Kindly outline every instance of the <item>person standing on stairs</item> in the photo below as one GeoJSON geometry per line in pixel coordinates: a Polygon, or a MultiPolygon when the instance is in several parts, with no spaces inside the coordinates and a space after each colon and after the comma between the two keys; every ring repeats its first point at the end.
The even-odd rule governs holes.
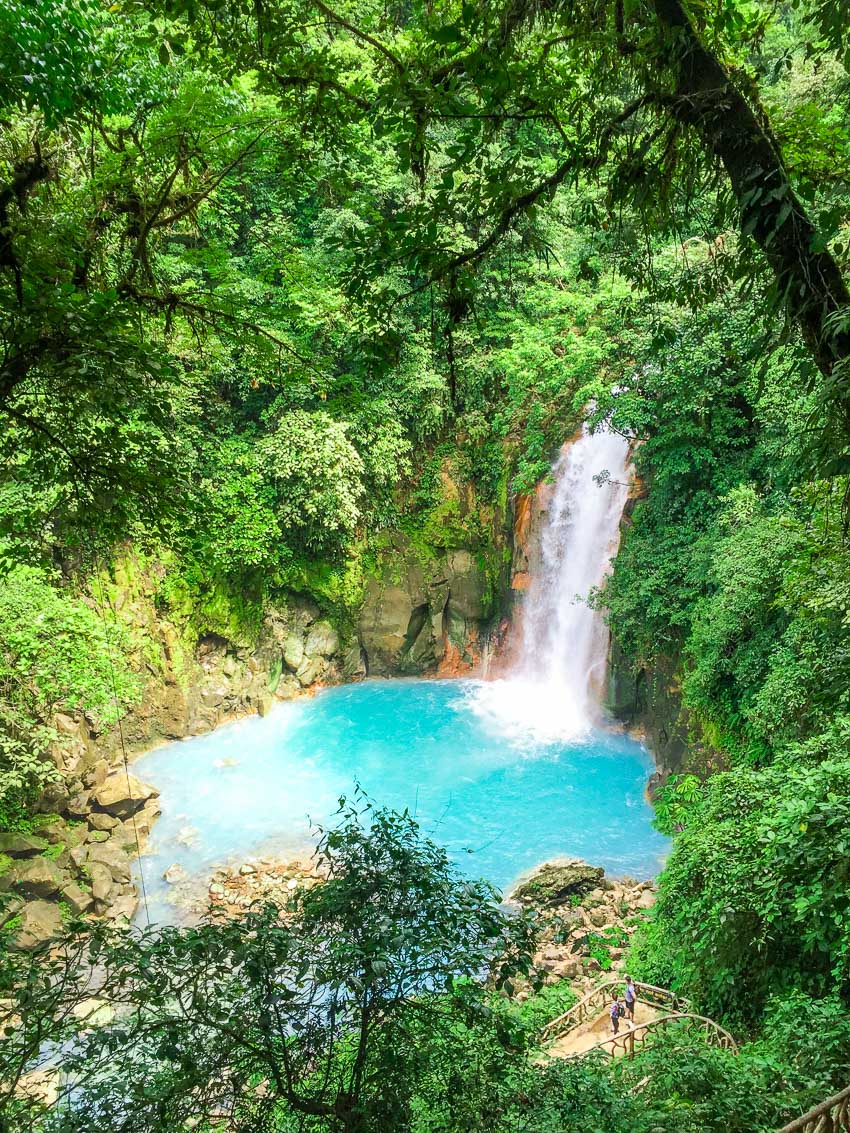
{"type": "Polygon", "coordinates": [[[613,1035],[617,1036],[619,1029],[619,1021],[623,1012],[623,1008],[619,1000],[616,990],[609,1011],[613,1035]]]}
{"type": "Polygon", "coordinates": [[[636,990],[632,976],[626,975],[626,983],[624,996],[627,1014],[630,1022],[634,1025],[635,1016],[636,990]]]}

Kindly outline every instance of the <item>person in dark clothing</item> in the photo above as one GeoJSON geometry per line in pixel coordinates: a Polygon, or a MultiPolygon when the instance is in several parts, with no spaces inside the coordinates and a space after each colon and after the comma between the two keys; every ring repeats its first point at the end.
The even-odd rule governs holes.
{"type": "Polygon", "coordinates": [[[619,1022],[622,1009],[616,992],[609,1010],[613,1034],[617,1036],[619,1029],[619,1022]]]}
{"type": "Polygon", "coordinates": [[[633,1023],[635,1018],[636,990],[632,977],[626,974],[625,999],[625,1005],[629,1020],[633,1023]]]}

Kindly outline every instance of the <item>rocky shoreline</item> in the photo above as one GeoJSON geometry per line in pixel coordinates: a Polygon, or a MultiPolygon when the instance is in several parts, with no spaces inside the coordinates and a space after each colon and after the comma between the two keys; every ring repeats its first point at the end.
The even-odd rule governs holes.
{"type": "Polygon", "coordinates": [[[131,878],[133,857],[143,849],[159,812],[158,791],[122,769],[110,771],[105,759],[101,759],[75,783],[58,785],[44,802],[55,809],[32,819],[29,832],[0,832],[0,894],[7,896],[0,909],[0,929],[9,945],[21,949],[33,949],[59,935],[66,923],[78,916],[96,916],[129,923],[138,909],[139,897],[131,878]],[[79,788],[70,796],[68,787],[79,788]]]}
{"type": "MultiPolygon", "coordinates": [[[[541,865],[509,894],[509,902],[537,911],[542,923],[540,944],[534,959],[535,968],[544,974],[544,982],[551,983],[567,980],[574,984],[580,996],[586,994],[605,973],[620,974],[631,938],[655,902],[655,886],[651,880],[640,880],[629,877],[606,878],[604,869],[577,859],[560,859],[541,865]]],[[[519,996],[529,995],[529,989],[524,989],[519,996]]]]}
{"type": "MultiPolygon", "coordinates": [[[[581,996],[591,989],[606,973],[621,974],[631,938],[655,903],[655,884],[650,880],[605,877],[605,870],[578,859],[560,859],[539,865],[506,896],[506,904],[534,910],[540,919],[541,935],[533,965],[549,985],[567,979],[581,996]]],[[[251,907],[270,902],[284,909],[297,893],[322,883],[326,876],[314,858],[279,859],[271,856],[257,856],[219,868],[206,878],[188,878],[179,867],[170,867],[163,876],[173,887],[172,904],[190,919],[238,917],[251,907]]],[[[530,994],[530,985],[517,989],[520,1000],[530,994]]]]}
{"type": "Polygon", "coordinates": [[[162,874],[170,887],[168,903],[184,917],[193,920],[206,916],[217,918],[238,916],[253,905],[271,902],[283,908],[299,890],[309,889],[323,881],[326,877],[314,859],[308,858],[284,860],[269,856],[250,856],[239,863],[218,866],[209,876],[189,877],[180,866],[172,865],[162,874]]]}

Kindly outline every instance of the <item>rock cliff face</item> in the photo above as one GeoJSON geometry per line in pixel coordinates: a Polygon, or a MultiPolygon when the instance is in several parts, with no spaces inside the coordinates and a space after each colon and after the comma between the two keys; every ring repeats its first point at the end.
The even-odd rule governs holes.
{"type": "Polygon", "coordinates": [[[369,675],[417,674],[473,669],[480,659],[481,649],[497,610],[482,561],[467,549],[446,551],[425,564],[402,550],[400,561],[388,562],[380,574],[369,579],[357,624],[357,634],[363,667],[369,675]]]}
{"type": "Polygon", "coordinates": [[[606,706],[611,713],[628,727],[640,733],[656,762],[655,785],[671,774],[683,770],[693,747],[689,732],[688,714],[682,705],[676,661],[667,658],[652,666],[636,666],[626,657],[616,641],[612,641],[609,656],[606,706]]]}
{"type": "Polygon", "coordinates": [[[148,748],[157,743],[207,732],[228,719],[252,713],[266,714],[276,700],[291,699],[305,690],[373,676],[420,675],[474,670],[498,608],[487,572],[478,557],[468,550],[452,550],[423,563],[404,545],[366,581],[362,602],[350,620],[339,626],[310,599],[291,594],[266,610],[253,642],[215,632],[201,633],[193,644],[174,621],[156,611],[153,599],[155,579],[135,572],[132,599],[123,603],[120,617],[142,645],[133,661],[144,685],[139,703],[123,718],[121,728],[100,735],[93,720],[84,713],[59,713],[53,722],[60,735],[54,754],[73,798],[82,778],[100,757],[114,762],[121,753],[121,738],[130,753],[148,748]]]}

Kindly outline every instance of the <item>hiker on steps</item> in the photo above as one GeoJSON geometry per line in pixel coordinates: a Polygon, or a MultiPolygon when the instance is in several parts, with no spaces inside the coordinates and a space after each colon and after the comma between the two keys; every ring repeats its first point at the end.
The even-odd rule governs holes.
{"type": "Polygon", "coordinates": [[[630,1022],[634,1025],[635,1016],[636,990],[632,976],[626,975],[626,983],[624,996],[626,1009],[630,1022]]]}
{"type": "Polygon", "coordinates": [[[619,1020],[625,1013],[625,1008],[620,1002],[617,993],[615,992],[610,1008],[609,1013],[611,1021],[613,1035],[617,1036],[619,1029],[619,1020]]]}

